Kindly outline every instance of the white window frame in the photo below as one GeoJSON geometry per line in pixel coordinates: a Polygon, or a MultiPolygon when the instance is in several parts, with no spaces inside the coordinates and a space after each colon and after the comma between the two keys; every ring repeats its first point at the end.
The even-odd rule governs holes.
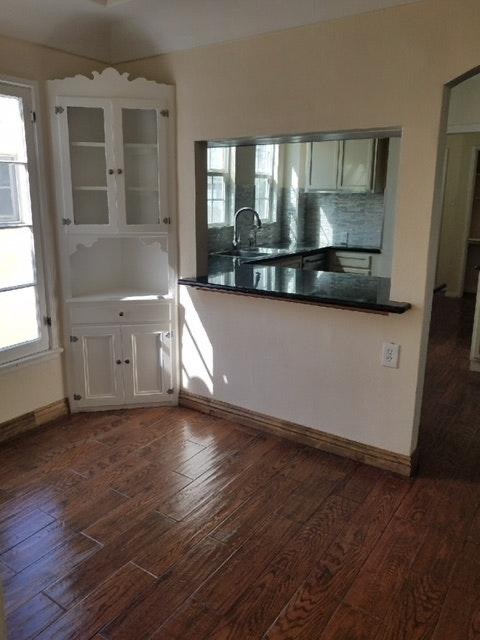
{"type": "MultiPolygon", "coordinates": [[[[54,260],[53,247],[50,241],[52,233],[47,217],[48,205],[46,187],[44,142],[41,130],[41,118],[38,82],[7,76],[0,76],[0,94],[21,97],[24,105],[24,116],[31,203],[32,207],[32,226],[35,250],[35,268],[37,299],[41,337],[36,340],[0,350],[0,373],[42,360],[48,360],[59,355],[63,351],[59,345],[56,301],[54,295],[54,260]]],[[[2,224],[2,228],[16,228],[16,223],[2,224]]]]}
{"type": "Polygon", "coordinates": [[[228,153],[225,171],[212,171],[208,170],[208,157],[207,160],[207,182],[210,176],[222,177],[224,179],[225,187],[225,217],[223,222],[215,223],[208,221],[208,217],[209,201],[207,196],[207,219],[209,228],[216,228],[230,226],[233,224],[233,218],[235,198],[235,147],[227,147],[228,153]]]}
{"type": "MultiPolygon", "coordinates": [[[[258,200],[256,190],[256,182],[257,178],[267,179],[269,184],[268,215],[266,216],[260,216],[260,219],[265,222],[274,222],[276,218],[276,206],[278,198],[278,183],[279,161],[279,144],[273,144],[265,146],[271,146],[275,149],[272,155],[272,165],[269,172],[262,172],[257,170],[256,155],[255,158],[255,208],[258,212],[258,200]]],[[[255,146],[255,155],[257,150],[260,145],[255,146]]],[[[262,200],[266,200],[263,197],[262,200]]]]}

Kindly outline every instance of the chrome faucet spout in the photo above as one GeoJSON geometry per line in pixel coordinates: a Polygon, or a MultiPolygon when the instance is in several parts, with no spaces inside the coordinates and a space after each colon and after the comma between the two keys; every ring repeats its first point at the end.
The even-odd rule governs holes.
{"type": "Polygon", "coordinates": [[[247,213],[252,213],[256,219],[256,223],[254,226],[255,231],[262,227],[262,223],[259,215],[257,211],[250,207],[242,207],[235,212],[234,219],[234,228],[233,247],[238,247],[240,243],[240,240],[238,228],[238,219],[240,214],[247,213]]]}

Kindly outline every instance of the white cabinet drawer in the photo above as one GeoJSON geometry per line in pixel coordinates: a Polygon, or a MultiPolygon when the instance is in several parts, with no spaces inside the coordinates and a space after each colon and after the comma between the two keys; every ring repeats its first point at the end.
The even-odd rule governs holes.
{"type": "Polygon", "coordinates": [[[328,265],[328,257],[326,253],[322,252],[317,254],[310,255],[303,258],[303,270],[326,270],[328,265]]]}
{"type": "Polygon", "coordinates": [[[369,254],[360,253],[340,252],[336,252],[334,259],[334,265],[342,267],[349,267],[365,269],[371,269],[372,256],[369,254]]]}
{"type": "Polygon", "coordinates": [[[70,319],[72,324],[109,324],[156,323],[169,323],[171,319],[170,312],[170,305],[166,304],[130,303],[99,304],[79,303],[70,305],[70,319]]]}

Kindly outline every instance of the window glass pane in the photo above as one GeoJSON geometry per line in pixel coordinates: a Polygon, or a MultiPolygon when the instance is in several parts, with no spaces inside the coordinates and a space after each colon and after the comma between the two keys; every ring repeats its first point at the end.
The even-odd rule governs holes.
{"type": "Polygon", "coordinates": [[[2,309],[2,313],[0,313],[0,350],[36,340],[40,337],[39,324],[39,314],[37,304],[35,287],[29,287],[27,288],[4,292],[0,292],[0,309],[2,309]]]}
{"type": "Polygon", "coordinates": [[[0,166],[0,189],[6,187],[10,188],[11,184],[10,165],[1,161],[0,166]]]}
{"type": "Polygon", "coordinates": [[[256,172],[271,175],[273,174],[274,146],[275,145],[257,145],[256,150],[256,172]]]}
{"type": "Polygon", "coordinates": [[[210,171],[227,172],[227,148],[212,148],[208,150],[208,170],[210,171]]]}
{"type": "Polygon", "coordinates": [[[208,193],[208,199],[225,199],[225,179],[220,176],[209,176],[208,193]]]}
{"type": "Polygon", "coordinates": [[[264,219],[269,217],[269,201],[265,200],[257,200],[256,203],[256,209],[260,217],[260,218],[264,219]]]}
{"type": "Polygon", "coordinates": [[[13,196],[11,188],[0,187],[0,223],[10,223],[19,221],[19,216],[14,204],[13,196]]]}
{"type": "Polygon", "coordinates": [[[28,172],[26,166],[17,163],[26,163],[26,143],[23,116],[23,104],[20,98],[2,95],[0,99],[0,223],[17,223],[22,221],[29,225],[31,218],[31,208],[28,172]]]}
{"type": "Polygon", "coordinates": [[[27,158],[25,132],[23,118],[23,106],[21,98],[17,97],[1,95],[0,98],[0,156],[6,156],[11,160],[15,161],[26,162],[27,158]]]}
{"type": "Polygon", "coordinates": [[[5,163],[0,160],[0,179],[3,184],[0,184],[0,223],[18,223],[31,224],[32,217],[31,211],[30,188],[28,170],[27,166],[22,164],[5,163]]]}
{"type": "Polygon", "coordinates": [[[256,198],[261,199],[268,199],[270,194],[270,182],[268,178],[257,177],[255,181],[255,192],[256,198]]]}
{"type": "Polygon", "coordinates": [[[0,229],[0,289],[10,287],[28,284],[33,284],[35,280],[34,257],[34,247],[33,234],[30,228],[26,227],[20,228],[0,229]]]}
{"type": "Polygon", "coordinates": [[[209,204],[209,223],[223,223],[225,220],[225,203],[221,201],[210,201],[209,204]]]}

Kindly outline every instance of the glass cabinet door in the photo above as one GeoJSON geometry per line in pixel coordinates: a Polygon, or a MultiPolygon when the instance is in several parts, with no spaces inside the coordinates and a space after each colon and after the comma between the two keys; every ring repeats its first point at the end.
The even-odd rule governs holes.
{"type": "Polygon", "coordinates": [[[69,185],[65,189],[71,189],[71,210],[64,221],[68,225],[70,230],[80,227],[84,230],[92,229],[108,231],[113,223],[112,210],[116,204],[113,191],[115,172],[113,158],[113,144],[110,138],[108,122],[109,118],[107,106],[91,106],[69,105],[65,107],[66,117],[66,137],[68,148],[69,185]]]}
{"type": "Polygon", "coordinates": [[[159,114],[156,108],[138,108],[121,106],[121,122],[123,145],[125,223],[128,227],[135,225],[144,228],[155,227],[157,230],[168,223],[163,204],[163,197],[165,188],[163,172],[164,168],[163,156],[166,151],[166,138],[161,127],[163,118],[159,114]]]}

